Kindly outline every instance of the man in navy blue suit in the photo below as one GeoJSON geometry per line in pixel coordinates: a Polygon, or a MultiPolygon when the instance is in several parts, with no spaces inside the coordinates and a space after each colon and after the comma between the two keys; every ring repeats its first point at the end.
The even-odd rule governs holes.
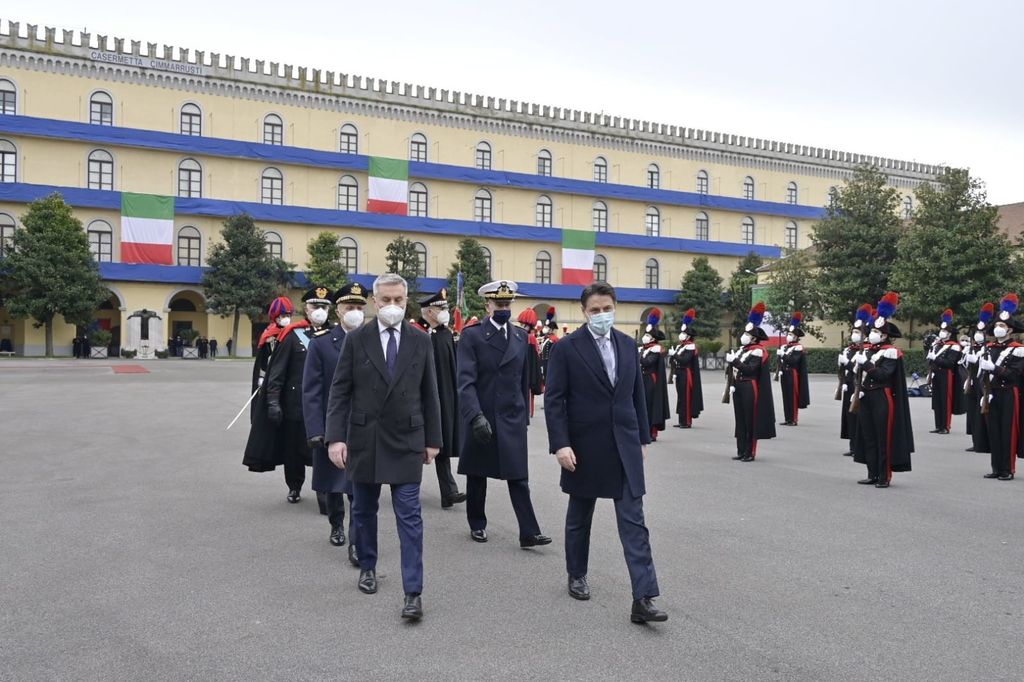
{"type": "Polygon", "coordinates": [[[631,581],[633,597],[631,620],[636,623],[667,621],[667,614],[652,604],[659,591],[643,509],[645,489],[644,462],[651,438],[646,410],[644,387],[635,344],[631,338],[613,328],[616,302],[615,288],[604,282],[596,282],[583,289],[580,302],[588,323],[554,346],[549,360],[545,396],[545,411],[550,449],[562,467],[561,488],[569,497],[565,534],[565,545],[569,595],[581,601],[591,598],[587,572],[592,518],[597,498],[614,499],[618,529],[631,581]]]}

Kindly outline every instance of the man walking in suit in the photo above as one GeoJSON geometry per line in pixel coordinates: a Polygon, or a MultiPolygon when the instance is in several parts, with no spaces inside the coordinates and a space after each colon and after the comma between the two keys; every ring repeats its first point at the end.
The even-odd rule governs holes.
{"type": "Polygon", "coordinates": [[[423,465],[432,463],[442,445],[439,400],[430,338],[404,320],[409,286],[401,276],[389,273],[379,276],[373,284],[373,295],[378,314],[375,321],[346,335],[330,391],[326,429],[329,457],[335,465],[345,469],[354,486],[353,514],[360,572],[358,588],[367,595],[377,592],[377,513],[381,484],[390,484],[401,549],[402,575],[405,601],[401,616],[415,621],[422,618],[423,556],[423,529],[420,498],[423,465]]]}
{"type": "Polygon", "coordinates": [[[526,548],[549,544],[552,540],[541,532],[531,502],[528,481],[528,454],[527,435],[530,382],[528,353],[533,352],[528,343],[526,332],[511,323],[511,304],[518,288],[515,282],[504,280],[483,285],[477,292],[486,299],[487,316],[481,323],[464,328],[457,348],[458,396],[463,442],[458,472],[467,476],[467,515],[473,541],[487,542],[485,503],[488,478],[506,480],[519,527],[520,547],[526,548]]]}
{"type": "Polygon", "coordinates": [[[569,496],[565,533],[565,545],[569,595],[581,601],[591,598],[587,577],[591,524],[597,498],[613,498],[618,528],[634,595],[630,619],[636,623],[667,621],[667,614],[652,604],[659,591],[643,509],[645,489],[644,464],[647,446],[651,441],[641,369],[633,340],[613,328],[616,302],[615,289],[607,283],[597,282],[583,289],[580,305],[589,322],[556,345],[550,357],[545,392],[545,412],[550,448],[562,466],[561,487],[569,496]]]}

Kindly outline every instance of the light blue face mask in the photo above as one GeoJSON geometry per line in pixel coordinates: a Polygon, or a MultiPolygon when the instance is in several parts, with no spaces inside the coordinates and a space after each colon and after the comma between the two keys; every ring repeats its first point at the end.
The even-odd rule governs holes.
{"type": "Polygon", "coordinates": [[[614,311],[610,312],[604,312],[591,315],[589,319],[589,326],[593,333],[599,336],[603,336],[609,333],[613,326],[615,317],[614,311]]]}

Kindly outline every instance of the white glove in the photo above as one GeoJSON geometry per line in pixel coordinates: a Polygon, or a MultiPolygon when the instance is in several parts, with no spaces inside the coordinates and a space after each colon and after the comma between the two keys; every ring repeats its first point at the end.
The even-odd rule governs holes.
{"type": "Polygon", "coordinates": [[[729,351],[726,355],[726,362],[731,363],[735,360],[738,354],[738,351],[729,351]]]}
{"type": "Polygon", "coordinates": [[[978,354],[973,353],[969,353],[965,356],[966,358],[966,363],[973,364],[977,363],[981,355],[980,351],[978,354]]]}
{"type": "Polygon", "coordinates": [[[979,361],[979,366],[981,370],[986,371],[995,371],[995,365],[990,359],[984,358],[979,361]]]}
{"type": "Polygon", "coordinates": [[[845,353],[840,353],[838,357],[838,362],[839,366],[844,366],[848,365],[850,361],[848,357],[847,357],[845,353]]]}
{"type": "Polygon", "coordinates": [[[865,395],[864,391],[860,391],[858,395],[859,395],[859,399],[863,399],[865,395]]]}
{"type": "Polygon", "coordinates": [[[937,357],[934,351],[930,351],[926,356],[928,360],[933,360],[937,357]]]}
{"type": "Polygon", "coordinates": [[[862,365],[867,362],[867,355],[865,351],[861,351],[854,355],[853,360],[857,366],[862,365]]]}
{"type": "Polygon", "coordinates": [[[848,389],[848,386],[845,384],[843,384],[841,388],[841,393],[845,393],[848,389]]]}
{"type": "Polygon", "coordinates": [[[735,386],[731,386],[730,389],[730,391],[733,395],[736,391],[736,387],[735,386]]]}
{"type": "Polygon", "coordinates": [[[968,391],[969,381],[965,381],[963,385],[963,389],[966,393],[967,389],[968,391]]]}

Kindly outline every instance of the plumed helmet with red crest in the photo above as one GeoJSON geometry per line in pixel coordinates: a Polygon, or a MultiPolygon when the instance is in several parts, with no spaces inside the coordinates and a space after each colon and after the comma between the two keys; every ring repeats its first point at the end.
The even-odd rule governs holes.
{"type": "Polygon", "coordinates": [[[556,310],[554,306],[549,306],[546,312],[545,319],[546,317],[545,325],[544,325],[547,329],[557,331],[558,327],[555,317],[556,317],[556,310]]]}
{"type": "Polygon", "coordinates": [[[291,315],[293,312],[293,305],[290,299],[281,295],[273,300],[268,309],[268,316],[272,322],[283,315],[291,315]]]}
{"type": "Polygon", "coordinates": [[[878,304],[875,318],[871,326],[892,339],[901,338],[901,333],[898,327],[890,321],[895,314],[899,303],[899,295],[895,292],[888,292],[881,299],[878,304]]]}
{"type": "Polygon", "coordinates": [[[525,308],[518,316],[517,321],[522,325],[528,329],[532,329],[536,324],[538,320],[536,312],[531,308],[525,308]]]}
{"type": "Polygon", "coordinates": [[[991,302],[986,302],[981,308],[979,312],[978,321],[976,325],[976,329],[983,332],[986,331],[994,316],[995,305],[991,302]]]}
{"type": "Polygon", "coordinates": [[[853,329],[862,329],[870,325],[874,315],[874,308],[869,304],[862,304],[857,311],[852,326],[853,329]]]}
{"type": "Polygon", "coordinates": [[[763,301],[758,301],[750,310],[748,317],[748,321],[743,330],[759,341],[768,341],[768,336],[761,327],[764,317],[766,308],[763,301]]]}
{"type": "Polygon", "coordinates": [[[798,337],[803,337],[805,333],[802,327],[803,315],[800,311],[796,311],[791,314],[788,329],[788,333],[798,337]]]}
{"type": "Polygon", "coordinates": [[[650,312],[647,318],[647,323],[645,329],[645,334],[649,334],[656,341],[660,341],[665,339],[665,335],[659,328],[660,322],[662,318],[662,311],[657,308],[653,308],[650,312]]]}
{"type": "Polygon", "coordinates": [[[692,336],[691,326],[696,317],[696,312],[694,308],[690,308],[684,313],[680,328],[681,333],[687,334],[688,336],[692,336]]]}
{"type": "Polygon", "coordinates": [[[951,308],[946,308],[943,312],[940,318],[940,331],[947,331],[951,338],[957,334],[957,328],[953,325],[954,314],[951,308]]]}
{"type": "Polygon", "coordinates": [[[1006,293],[999,302],[999,310],[989,327],[989,333],[991,333],[997,323],[1004,323],[1011,331],[1011,333],[1018,333],[1024,331],[1024,323],[1022,323],[1014,316],[1019,307],[1019,299],[1016,293],[1006,293]]]}

